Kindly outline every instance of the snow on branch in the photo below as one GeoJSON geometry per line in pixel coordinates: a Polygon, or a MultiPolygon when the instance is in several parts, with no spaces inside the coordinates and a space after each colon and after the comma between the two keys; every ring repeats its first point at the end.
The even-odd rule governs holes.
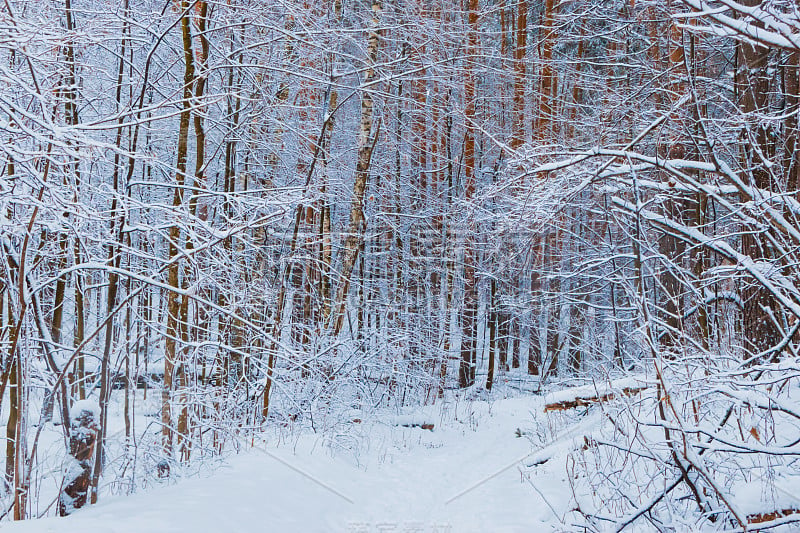
{"type": "Polygon", "coordinates": [[[680,15],[681,18],[708,20],[713,23],[699,26],[695,25],[683,25],[684,30],[699,31],[726,37],[733,37],[766,46],[794,50],[800,49],[800,21],[784,13],[773,13],[757,7],[750,7],[728,0],[720,0],[716,6],[704,0],[682,0],[684,4],[692,8],[694,12],[680,15]],[[743,18],[737,18],[724,13],[729,10],[743,18]]]}

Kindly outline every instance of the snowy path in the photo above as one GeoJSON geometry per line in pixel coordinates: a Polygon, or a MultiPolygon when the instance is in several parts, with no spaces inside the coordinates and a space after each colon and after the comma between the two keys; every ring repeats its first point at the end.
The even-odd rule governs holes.
{"type": "MultiPolygon", "coordinates": [[[[66,519],[51,518],[25,523],[4,525],[3,530],[20,533],[136,533],[155,532],[232,533],[262,531],[289,532],[445,531],[516,532],[550,529],[546,525],[558,523],[550,509],[528,483],[523,483],[515,462],[531,450],[528,440],[515,437],[515,428],[529,424],[531,410],[542,404],[534,399],[517,398],[494,402],[489,415],[487,403],[463,404],[442,427],[439,419],[435,431],[375,425],[369,432],[369,450],[361,451],[357,465],[353,455],[332,454],[312,436],[301,438],[293,453],[292,446],[267,446],[269,454],[253,450],[232,458],[228,465],[207,478],[196,478],[126,497],[115,497],[66,519]],[[311,481],[270,454],[310,474],[339,492],[342,497],[311,481]],[[450,499],[508,465],[508,469],[448,503],[450,499]]],[[[563,501],[567,497],[562,480],[546,475],[535,481],[552,501],[563,501]]]]}

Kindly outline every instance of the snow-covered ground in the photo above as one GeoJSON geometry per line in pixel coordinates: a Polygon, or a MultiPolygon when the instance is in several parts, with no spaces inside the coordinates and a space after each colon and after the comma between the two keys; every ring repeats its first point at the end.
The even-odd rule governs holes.
{"type": "Polygon", "coordinates": [[[521,475],[520,464],[534,449],[528,439],[519,437],[518,429],[531,425],[532,413],[542,416],[542,398],[529,396],[488,402],[480,401],[433,405],[409,418],[400,416],[388,422],[357,421],[346,434],[320,436],[310,432],[282,442],[248,442],[224,467],[200,476],[132,495],[111,497],[66,519],[51,518],[4,525],[4,530],[17,533],[134,533],[155,532],[230,533],[264,531],[287,532],[469,532],[523,532],[556,530],[571,498],[563,466],[539,470],[534,478],[521,475]],[[397,425],[434,423],[434,430],[397,425]]]}

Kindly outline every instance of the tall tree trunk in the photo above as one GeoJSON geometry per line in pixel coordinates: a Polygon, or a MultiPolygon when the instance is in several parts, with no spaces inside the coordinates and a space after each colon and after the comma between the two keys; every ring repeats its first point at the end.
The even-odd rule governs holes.
{"type": "MultiPolygon", "coordinates": [[[[660,283],[663,290],[661,309],[661,316],[666,329],[660,336],[661,340],[666,346],[675,349],[683,330],[683,292],[679,274],[686,248],[685,241],[667,231],[659,237],[659,250],[662,256],[668,259],[668,264],[663,266],[660,276],[660,283]]],[[[667,101],[672,105],[685,92],[683,31],[675,24],[670,24],[668,32],[669,40],[669,54],[667,59],[670,70],[667,101]]],[[[688,222],[688,207],[680,192],[670,191],[664,205],[665,216],[681,224],[688,222]]],[[[685,157],[686,146],[681,132],[672,135],[661,151],[662,157],[680,159],[685,157]]],[[[675,128],[683,128],[686,117],[674,111],[671,116],[675,128]]]]}
{"type": "MultiPolygon", "coordinates": [[[[194,54],[189,16],[186,12],[181,21],[181,26],[184,56],[183,101],[179,125],[176,164],[175,185],[172,204],[176,216],[183,203],[183,188],[186,175],[189,129],[191,114],[191,103],[195,75],[194,62],[194,54]]],[[[180,302],[174,289],[167,292],[167,322],[165,343],[164,376],[162,392],[162,444],[164,453],[168,457],[172,456],[173,433],[171,406],[171,395],[173,387],[173,373],[176,363],[176,346],[180,315],[180,302]]],[[[181,234],[181,228],[175,223],[170,227],[168,258],[171,262],[168,271],[168,285],[175,289],[179,288],[180,263],[176,260],[181,234]]],[[[185,13],[189,7],[189,0],[181,0],[180,9],[185,13]]]]}
{"type": "Polygon", "coordinates": [[[358,142],[358,156],[348,230],[343,247],[339,285],[336,292],[333,331],[334,336],[338,335],[343,325],[351,277],[361,245],[365,228],[364,211],[364,198],[373,150],[379,134],[379,126],[373,138],[372,134],[374,115],[373,86],[376,76],[375,65],[377,61],[380,33],[379,22],[382,9],[380,0],[373,0],[371,21],[366,56],[367,67],[363,84],[361,104],[361,118],[358,142]]]}
{"type": "MultiPolygon", "coordinates": [[[[76,318],[76,322],[73,343],[76,348],[82,344],[85,336],[85,312],[84,289],[84,277],[79,273],[75,273],[74,296],[74,301],[76,318]]],[[[85,374],[85,359],[82,353],[78,353],[74,365],[74,372],[73,381],[75,389],[74,394],[80,401],[86,399],[86,386],[84,378],[85,374]]],[[[80,242],[76,239],[74,246],[75,263],[80,265],[81,261],[80,242]]]]}
{"type": "Polygon", "coordinates": [[[546,236],[539,235],[533,245],[534,252],[530,267],[530,297],[534,306],[528,340],[528,350],[527,371],[529,375],[539,375],[544,358],[542,347],[542,341],[544,336],[543,329],[547,324],[542,324],[541,315],[545,307],[542,301],[542,271],[544,267],[546,236]]]}
{"type": "MultiPolygon", "coordinates": [[[[464,145],[464,173],[465,187],[464,198],[467,203],[472,199],[475,191],[476,158],[475,153],[476,78],[474,68],[478,50],[478,14],[479,4],[478,0],[468,0],[468,27],[466,56],[467,66],[465,70],[464,99],[466,126],[464,145]]],[[[475,264],[476,256],[472,234],[470,230],[464,237],[464,255],[463,259],[464,285],[462,320],[461,360],[459,370],[459,383],[462,388],[473,385],[477,358],[477,315],[478,305],[477,282],[475,274],[475,264]]]]}
{"type": "MultiPolygon", "coordinates": [[[[768,111],[770,84],[770,75],[767,70],[770,50],[762,45],[743,40],[738,43],[738,61],[735,79],[739,106],[749,127],[742,134],[743,181],[758,189],[777,192],[777,188],[773,181],[766,159],[773,153],[775,144],[770,138],[771,133],[760,116],[768,111]]],[[[780,329],[776,322],[781,315],[775,298],[755,280],[751,280],[742,291],[743,311],[742,332],[746,347],[752,356],[770,351],[781,337],[780,329]]],[[[757,232],[745,232],[742,237],[742,251],[754,261],[770,261],[775,259],[766,236],[757,232]]],[[[743,6],[756,7],[761,5],[761,0],[741,0],[743,6]]]]}
{"type": "Polygon", "coordinates": [[[527,28],[528,6],[527,0],[520,0],[517,4],[516,29],[516,44],[514,48],[514,81],[513,114],[514,119],[511,147],[515,149],[522,145],[525,140],[525,126],[526,122],[525,111],[525,87],[527,86],[526,73],[527,28]]]}
{"type": "Polygon", "coordinates": [[[555,10],[556,10],[555,0],[546,0],[542,17],[541,38],[542,43],[539,94],[539,108],[536,117],[536,130],[538,140],[544,140],[548,138],[554,115],[554,102],[557,78],[552,65],[552,58],[554,46],[557,39],[557,31],[554,27],[555,10]]]}

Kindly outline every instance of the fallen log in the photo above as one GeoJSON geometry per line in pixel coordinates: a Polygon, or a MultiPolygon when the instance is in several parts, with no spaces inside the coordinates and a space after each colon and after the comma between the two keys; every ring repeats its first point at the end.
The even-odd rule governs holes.
{"type": "Polygon", "coordinates": [[[413,423],[405,423],[399,424],[403,427],[418,428],[420,428],[424,430],[428,430],[433,431],[434,427],[434,423],[415,423],[411,422],[413,423]]]}
{"type": "Polygon", "coordinates": [[[426,430],[433,431],[434,427],[434,423],[425,418],[413,415],[398,415],[392,421],[392,425],[411,428],[419,428],[426,430]]]}
{"type": "Polygon", "coordinates": [[[780,518],[788,517],[796,514],[800,514],[800,509],[794,508],[788,508],[770,512],[747,514],[747,524],[762,524],[774,521],[780,518]]]}
{"type": "MultiPolygon", "coordinates": [[[[604,402],[614,399],[616,396],[616,392],[609,392],[602,394],[598,394],[591,396],[577,396],[571,399],[545,404],[544,412],[565,410],[578,407],[587,406],[595,403],[604,402]]],[[[620,389],[623,396],[632,396],[646,390],[647,387],[627,387],[620,389]]]]}

